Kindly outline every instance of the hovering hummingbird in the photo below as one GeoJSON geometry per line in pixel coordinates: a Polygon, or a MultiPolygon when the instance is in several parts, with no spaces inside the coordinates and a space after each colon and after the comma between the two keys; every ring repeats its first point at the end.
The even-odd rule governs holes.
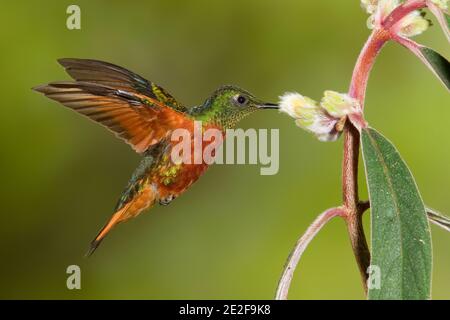
{"type": "Polygon", "coordinates": [[[175,129],[182,128],[192,133],[194,129],[194,121],[202,121],[202,129],[214,128],[219,129],[224,136],[226,129],[234,127],[236,123],[244,117],[259,109],[278,109],[276,104],[262,102],[246,91],[234,86],[221,86],[203,104],[189,109],[177,102],[169,93],[159,86],[130,71],[116,65],[96,60],[80,59],[60,59],[58,61],[75,81],[54,82],[32,88],[50,98],[101,124],[127,143],[137,152],[144,156],[120,197],[112,216],[93,240],[87,255],[91,255],[114,226],[137,216],[143,211],[156,203],[167,205],[191,186],[208,169],[208,164],[202,160],[200,164],[190,163],[174,163],[170,155],[176,142],[171,141],[170,136],[175,129]]]}

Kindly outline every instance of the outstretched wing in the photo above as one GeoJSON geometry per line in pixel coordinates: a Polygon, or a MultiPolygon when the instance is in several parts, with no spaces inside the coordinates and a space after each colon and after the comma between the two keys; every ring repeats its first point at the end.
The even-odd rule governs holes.
{"type": "Polygon", "coordinates": [[[70,76],[77,81],[95,83],[101,84],[130,92],[142,94],[155,102],[158,102],[180,112],[185,112],[186,108],[178,103],[166,90],[152,82],[145,79],[133,72],[113,64],[96,60],[86,59],[77,59],[66,58],[57,60],[65,69],[70,76]]]}
{"type": "Polygon", "coordinates": [[[108,128],[120,138],[126,141],[136,151],[141,153],[165,137],[174,129],[182,126],[187,121],[191,121],[186,114],[186,108],[181,105],[168,93],[164,89],[132,72],[115,65],[95,60],[75,59],[60,59],[59,62],[65,67],[67,72],[74,78],[75,82],[55,82],[33,88],[37,91],[43,93],[48,97],[84,115],[108,128]]]}

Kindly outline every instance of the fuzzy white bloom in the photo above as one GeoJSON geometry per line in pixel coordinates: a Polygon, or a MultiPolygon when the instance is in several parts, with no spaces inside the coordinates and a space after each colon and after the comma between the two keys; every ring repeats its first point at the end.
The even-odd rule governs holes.
{"type": "Polygon", "coordinates": [[[280,107],[280,111],[286,113],[290,116],[294,118],[300,118],[312,112],[318,108],[317,102],[307,97],[297,93],[286,93],[281,98],[280,107]]]}
{"type": "Polygon", "coordinates": [[[280,111],[285,113],[297,120],[294,122],[301,128],[314,134],[322,141],[335,141],[339,135],[334,128],[338,120],[331,116],[315,101],[298,93],[287,93],[280,97],[280,111]]]}
{"type": "Polygon", "coordinates": [[[448,11],[448,0],[431,0],[432,4],[433,3],[442,10],[446,11],[447,9],[448,11]]]}
{"type": "Polygon", "coordinates": [[[361,111],[360,110],[358,102],[347,95],[338,93],[333,91],[326,91],[320,105],[313,100],[298,93],[287,93],[280,97],[280,111],[286,113],[295,119],[296,124],[303,129],[312,133],[321,141],[335,141],[341,134],[347,115],[361,111]]]}
{"type": "Polygon", "coordinates": [[[427,30],[430,25],[429,21],[423,17],[419,11],[413,11],[400,21],[398,26],[395,27],[398,28],[398,34],[407,37],[412,37],[420,34],[427,30]]]}
{"type": "Polygon", "coordinates": [[[352,98],[348,94],[343,94],[333,91],[325,91],[324,96],[321,102],[321,106],[332,116],[336,118],[341,118],[349,114],[357,112],[360,108],[359,104],[357,100],[352,98]]]}
{"type": "Polygon", "coordinates": [[[378,4],[378,0],[361,0],[361,5],[365,10],[367,13],[371,14],[375,13],[378,4]]]}

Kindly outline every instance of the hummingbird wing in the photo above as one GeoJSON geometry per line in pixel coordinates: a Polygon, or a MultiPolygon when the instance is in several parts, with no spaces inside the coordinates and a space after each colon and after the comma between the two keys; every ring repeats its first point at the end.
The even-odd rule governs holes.
{"type": "Polygon", "coordinates": [[[106,62],[89,59],[64,58],[57,61],[64,67],[66,71],[74,80],[78,81],[103,84],[130,92],[134,92],[142,94],[151,99],[171,108],[181,112],[187,112],[186,108],[178,103],[174,97],[163,88],[154,83],[147,80],[135,73],[119,66],[106,62]]]}
{"type": "Polygon", "coordinates": [[[48,97],[103,125],[129,144],[136,152],[141,153],[170,134],[172,130],[181,127],[187,122],[191,121],[186,112],[186,108],[178,103],[171,95],[162,88],[132,72],[118,66],[101,61],[80,59],[60,59],[59,62],[74,79],[74,82],[55,82],[33,88],[37,91],[43,93],[48,97]]]}

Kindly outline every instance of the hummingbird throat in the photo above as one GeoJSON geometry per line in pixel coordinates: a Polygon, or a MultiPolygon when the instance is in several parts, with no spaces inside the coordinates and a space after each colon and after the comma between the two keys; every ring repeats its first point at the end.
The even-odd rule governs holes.
{"type": "Polygon", "coordinates": [[[261,175],[275,175],[279,169],[279,130],[255,129],[251,128],[244,131],[243,129],[222,129],[200,121],[194,121],[193,130],[182,128],[175,129],[171,136],[171,142],[173,146],[171,152],[171,159],[173,163],[177,165],[186,164],[206,165],[217,164],[244,164],[261,165],[260,172],[261,175]]]}

